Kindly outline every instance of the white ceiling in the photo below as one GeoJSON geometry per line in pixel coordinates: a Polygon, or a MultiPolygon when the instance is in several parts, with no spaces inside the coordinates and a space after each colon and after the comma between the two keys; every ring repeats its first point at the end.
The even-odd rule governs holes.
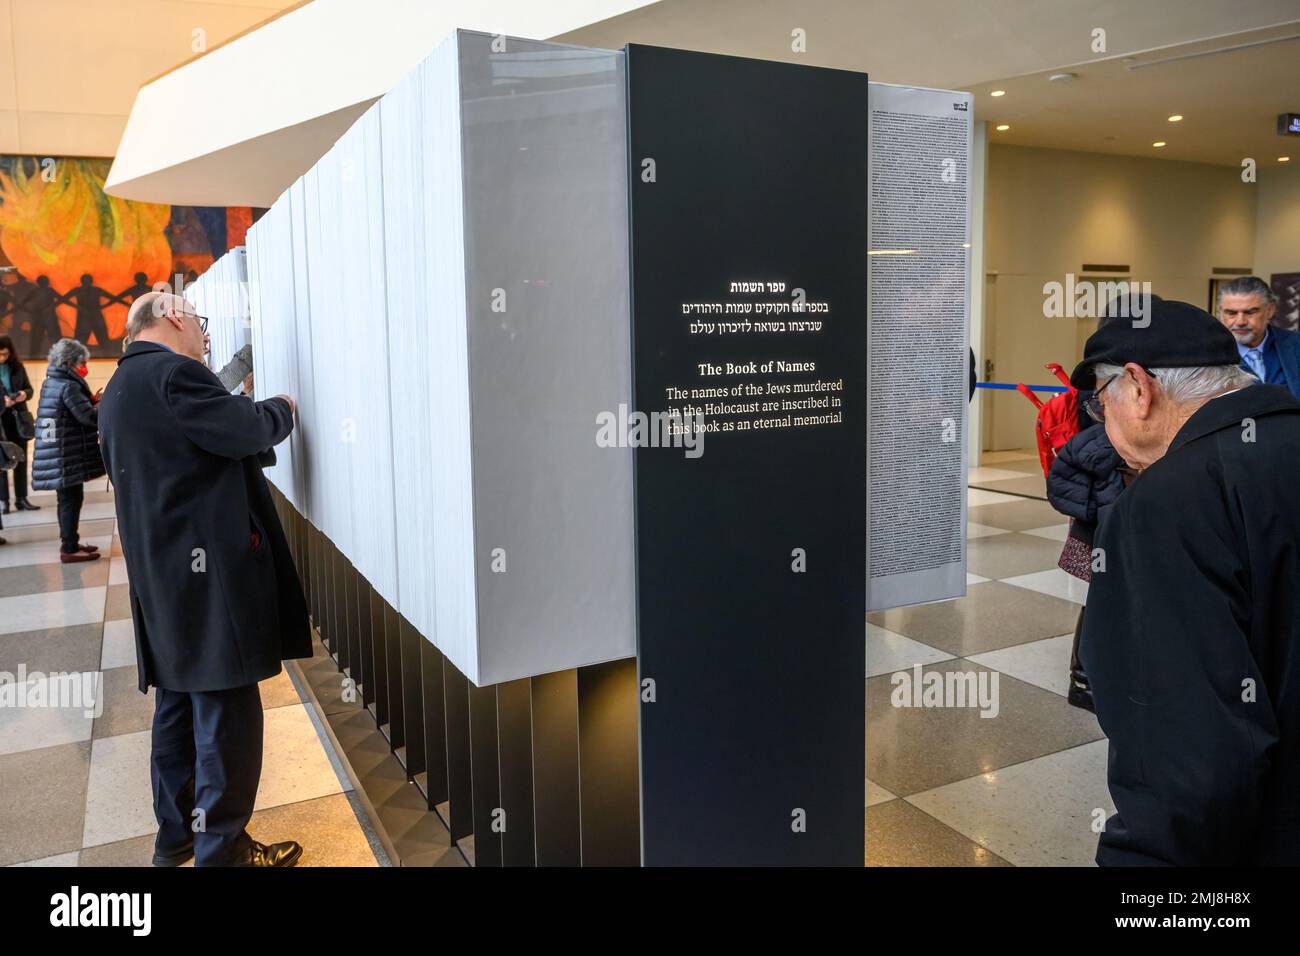
{"type": "Polygon", "coordinates": [[[638,42],[860,70],[885,82],[967,89],[977,94],[977,117],[1012,124],[991,141],[1227,163],[1255,153],[1262,164],[1284,154],[1271,130],[1276,111],[1300,109],[1300,42],[1290,41],[1160,66],[1131,67],[1192,52],[1300,33],[1300,0],[660,0],[316,0],[146,85],[139,93],[124,140],[113,150],[130,85],[188,57],[190,30],[200,19],[208,27],[208,46],[289,4],[285,0],[0,0],[0,51],[10,50],[13,67],[0,70],[0,150],[18,145],[36,152],[117,153],[110,187],[118,196],[159,201],[265,205],[315,161],[368,105],[455,25],[611,48],[638,42]],[[50,72],[48,36],[56,36],[74,66],[50,72]],[[1070,85],[1048,83],[1046,74],[1065,68],[1079,75],[1070,85]],[[807,52],[791,51],[791,30],[806,31],[807,52]],[[1106,30],[1106,52],[1091,50],[1095,28],[1106,30]],[[69,149],[74,136],[99,143],[99,149],[69,149]],[[1176,110],[1188,118],[1174,130],[1163,118],[1176,110]],[[602,10],[630,11],[592,23],[602,10]],[[553,33],[566,22],[591,25],[553,33]],[[1008,91],[998,100],[987,95],[994,87],[1008,91]],[[1156,138],[1170,146],[1152,151],[1156,138]]]}
{"type": "MultiPolygon", "coordinates": [[[[1246,155],[1271,162],[1288,151],[1274,132],[1277,112],[1300,111],[1300,39],[1156,66],[1155,61],[1300,34],[1300,0],[710,0],[663,0],[658,4],[565,34],[557,40],[614,48],[631,41],[865,71],[873,80],[976,92],[977,118],[1011,125],[1009,131],[990,134],[990,141],[1235,165],[1246,155]],[[807,32],[807,53],[792,53],[789,33],[797,27],[807,32]],[[1070,84],[1047,82],[1048,75],[1063,70],[1079,74],[1070,84]],[[1096,28],[1105,30],[1105,52],[1092,51],[1096,28]],[[1166,117],[1178,113],[1186,116],[1176,130],[1166,117]],[[999,99],[987,95],[996,88],[1006,91],[999,99]],[[1155,150],[1150,144],[1161,139],[1169,145],[1155,150]]],[[[1290,148],[1300,163],[1300,145],[1290,148]]]]}
{"type": "Polygon", "coordinates": [[[195,55],[194,46],[210,48],[291,6],[296,0],[17,0],[0,0],[0,153],[113,157],[139,87],[151,78],[195,55]]]}
{"type": "Polygon", "coordinates": [[[1236,166],[1249,157],[1260,167],[1277,165],[1279,156],[1292,156],[1291,162],[1300,167],[1300,138],[1276,135],[1277,114],[1300,111],[1300,27],[1299,23],[1065,68],[1077,76],[1066,81],[1049,81],[1050,70],[969,87],[976,94],[977,116],[991,122],[990,142],[1142,156],[1236,166]],[[1006,92],[1001,98],[989,95],[998,88],[1006,92]],[[1182,115],[1180,122],[1169,122],[1170,115],[1182,115]],[[1000,124],[1010,125],[1010,130],[996,131],[1000,124]]]}

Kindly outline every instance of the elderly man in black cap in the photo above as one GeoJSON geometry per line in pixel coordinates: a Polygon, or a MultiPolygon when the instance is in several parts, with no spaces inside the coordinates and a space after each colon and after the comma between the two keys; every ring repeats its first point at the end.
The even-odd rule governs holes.
{"type": "Polygon", "coordinates": [[[1091,680],[1099,723],[1110,739],[1109,787],[1117,809],[1100,838],[1096,861],[1103,865],[1300,864],[1300,508],[1292,474],[1300,456],[1300,403],[1280,386],[1260,384],[1242,370],[1234,337],[1209,314],[1184,302],[1154,300],[1146,319],[1110,321],[1090,338],[1072,380],[1078,388],[1096,388],[1087,410],[1104,423],[1110,440],[1138,476],[1100,523],[1080,653],[1091,680]]]}

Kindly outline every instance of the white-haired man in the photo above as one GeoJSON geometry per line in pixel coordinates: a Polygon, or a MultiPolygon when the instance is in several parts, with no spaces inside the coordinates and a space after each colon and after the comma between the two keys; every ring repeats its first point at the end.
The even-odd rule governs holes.
{"type": "Polygon", "coordinates": [[[1292,468],[1300,456],[1300,404],[1284,388],[1258,383],[1239,367],[1235,339],[1209,314],[1183,302],[1155,301],[1147,325],[1115,320],[1091,335],[1072,380],[1077,387],[1096,387],[1087,411],[1104,422],[1109,440],[1138,475],[1103,518],[1098,534],[1080,647],[1101,725],[1110,739],[1109,786],[1117,809],[1099,840],[1097,861],[1104,865],[1300,864],[1300,579],[1300,503],[1295,498],[1292,468]]]}

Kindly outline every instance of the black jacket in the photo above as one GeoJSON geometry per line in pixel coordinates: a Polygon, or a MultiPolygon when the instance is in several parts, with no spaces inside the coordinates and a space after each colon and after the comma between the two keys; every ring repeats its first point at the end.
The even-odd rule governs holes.
{"type": "Polygon", "coordinates": [[[8,393],[11,396],[21,391],[28,397],[5,411],[7,412],[28,410],[27,400],[34,397],[33,392],[33,387],[25,367],[22,363],[18,363],[16,368],[10,365],[10,385],[8,393]]]}
{"type": "Polygon", "coordinates": [[[135,342],[125,351],[103,397],[100,425],[105,457],[114,486],[119,531],[129,576],[141,691],[152,685],[176,691],[213,691],[248,685],[278,674],[283,659],[312,656],[306,605],[278,517],[256,457],[286,437],[293,428],[292,412],[283,398],[257,402],[229,394],[204,364],[149,342],[135,342]]]}
{"type": "MultiPolygon", "coordinates": [[[[4,407],[0,413],[0,417],[12,420],[15,427],[15,433],[22,435],[29,439],[34,437],[34,423],[29,416],[28,400],[34,398],[33,387],[24,365],[20,362],[10,366],[10,385],[7,394],[11,397],[22,391],[26,397],[23,401],[17,402],[12,406],[4,407]]],[[[0,438],[6,437],[7,433],[0,429],[0,438]]]]}
{"type": "Polygon", "coordinates": [[[1124,462],[1110,443],[1103,424],[1094,424],[1070,439],[1060,450],[1050,469],[1046,483],[1047,498],[1056,511],[1078,522],[1079,536],[1089,543],[1102,510],[1114,503],[1124,488],[1123,475],[1120,469],[1124,462]]]}
{"type": "Polygon", "coordinates": [[[98,442],[97,413],[88,384],[76,371],[65,367],[56,366],[49,369],[43,382],[36,417],[36,437],[31,469],[32,487],[38,490],[59,489],[87,482],[104,475],[105,469],[98,442]]]}
{"type": "Polygon", "coordinates": [[[1101,726],[1110,739],[1109,787],[1117,809],[1099,840],[1099,864],[1300,864],[1300,501],[1295,492],[1295,463],[1300,460],[1300,404],[1281,386],[1255,385],[1207,402],[1181,428],[1165,456],[1140,475],[1110,509],[1097,534],[1106,569],[1092,575],[1080,648],[1101,726]]]}

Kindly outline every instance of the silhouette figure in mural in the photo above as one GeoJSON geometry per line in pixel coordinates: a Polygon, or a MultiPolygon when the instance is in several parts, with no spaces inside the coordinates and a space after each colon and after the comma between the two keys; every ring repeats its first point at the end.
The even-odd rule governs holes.
{"type": "Polygon", "coordinates": [[[138,271],[134,276],[134,283],[117,296],[113,300],[129,307],[138,297],[153,290],[152,286],[148,283],[146,274],[138,271]]]}
{"type": "Polygon", "coordinates": [[[55,308],[63,299],[51,286],[47,275],[39,275],[34,286],[27,283],[31,291],[23,301],[23,309],[30,317],[29,355],[33,358],[41,358],[45,356],[47,348],[63,337],[55,308]]]}
{"type": "MultiPolygon", "coordinates": [[[[112,355],[122,340],[110,338],[103,309],[120,304],[128,307],[143,294],[154,291],[145,272],[134,273],[134,283],[115,296],[94,284],[93,274],[83,274],[79,285],[62,294],[54,290],[47,275],[39,275],[34,283],[14,268],[12,282],[0,282],[0,323],[9,312],[13,317],[9,328],[12,335],[16,336],[25,329],[28,333],[27,358],[44,358],[49,347],[63,337],[56,306],[67,304],[76,307],[76,327],[73,336],[89,346],[94,344],[93,354],[97,356],[112,355]]],[[[191,269],[188,282],[196,281],[198,275],[191,269]]]]}
{"type": "Polygon", "coordinates": [[[95,285],[95,277],[88,273],[81,277],[81,284],[70,290],[60,298],[65,302],[77,305],[77,330],[71,334],[73,338],[90,345],[90,336],[94,335],[96,344],[102,347],[114,344],[108,337],[108,327],[104,322],[104,306],[111,305],[116,301],[116,297],[95,285]]]}
{"type": "Polygon", "coordinates": [[[20,273],[14,271],[15,280],[8,288],[8,292],[11,298],[11,307],[13,317],[10,332],[16,343],[19,334],[24,328],[30,331],[33,326],[33,316],[29,309],[28,300],[35,288],[33,284],[20,273]]]}

